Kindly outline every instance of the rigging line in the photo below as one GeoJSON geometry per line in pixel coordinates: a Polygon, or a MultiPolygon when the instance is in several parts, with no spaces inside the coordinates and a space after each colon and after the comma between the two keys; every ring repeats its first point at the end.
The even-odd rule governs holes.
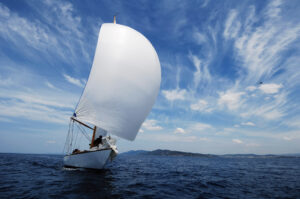
{"type": "Polygon", "coordinates": [[[70,118],[68,133],[66,140],[64,152],[67,153],[69,153],[69,149],[71,133],[73,132],[71,132],[72,130],[72,123],[73,123],[71,119],[70,118]]]}
{"type": "Polygon", "coordinates": [[[77,141],[78,136],[79,132],[78,127],[75,131],[75,138],[74,141],[75,139],[74,144],[73,146],[75,147],[72,149],[76,149],[77,141]]]}
{"type": "Polygon", "coordinates": [[[69,136],[70,132],[71,118],[69,124],[68,132],[65,143],[63,150],[63,154],[66,152],[67,146],[69,143],[69,136]]]}
{"type": "Polygon", "coordinates": [[[88,141],[91,141],[91,139],[88,134],[84,129],[82,126],[77,124],[77,125],[81,131],[84,136],[85,136],[88,141]]]}
{"type": "Polygon", "coordinates": [[[66,137],[65,144],[63,150],[63,155],[65,153],[67,142],[69,134],[70,125],[70,121],[69,123],[69,125],[68,132],[66,137]]]}
{"type": "Polygon", "coordinates": [[[84,130],[85,129],[82,129],[81,125],[80,125],[76,123],[76,125],[79,133],[79,130],[81,132],[79,140],[79,144],[78,142],[76,142],[77,144],[77,148],[81,147],[80,146],[80,142],[82,139],[82,135],[83,135],[88,139],[87,135],[83,134],[85,133],[84,130]]]}
{"type": "Polygon", "coordinates": [[[74,123],[73,121],[71,128],[72,126],[71,130],[71,134],[70,141],[69,149],[68,152],[69,150],[69,154],[72,149],[73,142],[74,130],[74,123]]]}
{"type": "Polygon", "coordinates": [[[69,133],[68,134],[67,147],[66,152],[69,153],[70,144],[71,130],[72,126],[72,122],[70,122],[69,133]]]}
{"type": "Polygon", "coordinates": [[[68,139],[66,144],[67,144],[66,154],[67,153],[69,153],[70,143],[71,132],[72,126],[72,121],[70,121],[70,125],[68,135],[68,139]]]}
{"type": "Polygon", "coordinates": [[[75,148],[81,149],[81,144],[80,146],[83,134],[81,133],[79,136],[79,142],[77,143],[77,147],[75,148]]]}

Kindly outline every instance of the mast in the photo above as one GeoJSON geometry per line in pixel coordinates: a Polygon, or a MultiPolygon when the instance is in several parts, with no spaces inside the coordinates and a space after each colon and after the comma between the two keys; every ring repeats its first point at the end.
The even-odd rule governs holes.
{"type": "Polygon", "coordinates": [[[116,15],[114,15],[114,18],[113,23],[116,24],[116,15]]]}
{"type": "Polygon", "coordinates": [[[94,144],[96,130],[96,126],[94,126],[92,139],[91,142],[90,147],[91,149],[94,145],[93,142],[94,144]]]}

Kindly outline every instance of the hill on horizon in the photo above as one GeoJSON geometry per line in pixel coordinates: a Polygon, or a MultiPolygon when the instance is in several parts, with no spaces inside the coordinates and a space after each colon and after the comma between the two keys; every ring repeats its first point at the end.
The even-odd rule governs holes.
{"type": "Polygon", "coordinates": [[[253,154],[226,154],[222,155],[208,154],[196,153],[179,151],[173,150],[161,149],[157,149],[152,151],[142,150],[131,150],[127,152],[122,153],[119,155],[148,155],[167,156],[179,156],[198,157],[214,157],[233,158],[278,158],[283,157],[281,158],[292,157],[300,157],[300,153],[288,154],[267,154],[263,155],[253,154]]]}

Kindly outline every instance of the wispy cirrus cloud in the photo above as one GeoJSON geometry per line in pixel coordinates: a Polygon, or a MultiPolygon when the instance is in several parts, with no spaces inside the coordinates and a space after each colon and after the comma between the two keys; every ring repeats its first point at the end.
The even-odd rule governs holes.
{"type": "MultiPolygon", "coordinates": [[[[22,49],[16,50],[24,56],[25,55],[35,60],[43,59],[49,62],[53,62],[59,59],[67,64],[71,64],[76,67],[80,64],[85,64],[90,63],[93,54],[91,52],[92,49],[85,36],[87,29],[83,24],[81,17],[77,15],[72,4],[68,2],[50,2],[52,1],[35,2],[35,3],[28,1],[28,6],[34,11],[39,14],[39,18],[32,19],[29,17],[22,16],[0,3],[0,36],[8,42],[15,46],[22,46],[22,49]],[[79,55],[85,57],[86,61],[83,62],[79,55]]],[[[90,31],[90,36],[96,40],[98,30],[94,31],[90,31]]],[[[91,24],[91,30],[95,26],[99,26],[99,24],[91,24]]],[[[99,22],[102,22],[101,18],[99,22]]]]}
{"type": "Polygon", "coordinates": [[[196,70],[194,73],[194,87],[196,90],[198,86],[201,81],[208,82],[211,80],[211,76],[208,68],[208,64],[204,61],[199,59],[196,55],[190,54],[189,53],[189,57],[191,61],[192,61],[194,66],[196,70]]]}
{"type": "Polygon", "coordinates": [[[241,24],[239,20],[237,20],[238,14],[237,10],[233,10],[235,9],[231,10],[230,11],[228,15],[227,19],[225,23],[225,28],[223,34],[226,39],[233,38],[235,38],[237,36],[241,26],[241,24]]]}
{"type": "MultiPolygon", "coordinates": [[[[286,21],[282,18],[280,16],[282,1],[275,1],[270,3],[268,7],[263,11],[267,14],[263,15],[264,20],[260,26],[256,26],[252,23],[246,24],[244,28],[245,30],[238,35],[234,42],[235,50],[240,60],[244,64],[242,65],[247,71],[247,77],[246,81],[254,80],[255,82],[271,77],[282,67],[281,62],[284,56],[284,52],[298,37],[300,29],[300,24],[293,24],[286,21]]],[[[246,21],[254,21],[258,20],[255,15],[251,14],[246,19],[246,21]]],[[[252,6],[252,12],[256,11],[252,6]]],[[[232,19],[231,15],[229,15],[228,19],[232,19]]],[[[234,19],[239,22],[239,19],[234,19]]]]}
{"type": "MultiPolygon", "coordinates": [[[[60,124],[66,124],[74,108],[77,101],[77,95],[66,90],[56,89],[55,90],[53,85],[47,81],[43,84],[36,84],[34,80],[39,81],[44,80],[44,77],[27,70],[21,71],[8,67],[1,70],[9,76],[7,78],[15,79],[12,85],[0,85],[0,115],[10,120],[23,119],[42,122],[60,124]]],[[[3,77],[0,77],[0,82],[1,82],[3,77]]]]}
{"type": "MultiPolygon", "coordinates": [[[[232,9],[228,12],[227,17],[224,23],[224,28],[223,36],[227,41],[226,45],[230,48],[232,44],[235,59],[239,62],[239,75],[236,79],[234,84],[226,90],[219,92],[218,104],[220,108],[226,107],[230,110],[234,110],[234,114],[251,119],[254,115],[267,120],[278,120],[285,116],[294,102],[289,104],[287,103],[291,84],[290,78],[298,75],[289,73],[289,68],[294,64],[284,62],[290,59],[286,55],[286,50],[290,48],[296,48],[294,42],[299,41],[300,22],[290,23],[287,19],[282,16],[282,9],[284,9],[284,2],[280,1],[272,1],[264,8],[263,12],[258,12],[253,4],[249,6],[247,12],[237,9],[232,9]],[[259,82],[263,82],[260,85],[254,85],[259,82]]],[[[299,81],[294,79],[294,84],[299,81]]]]}
{"type": "Polygon", "coordinates": [[[77,79],[66,74],[63,75],[66,80],[70,83],[75,85],[79,87],[84,87],[85,83],[85,81],[78,79],[77,79]]]}
{"type": "MultiPolygon", "coordinates": [[[[222,132],[221,136],[227,136],[246,147],[263,146],[260,142],[256,142],[253,137],[249,140],[243,138],[237,139],[234,135],[242,134],[247,129],[282,129],[282,121],[291,116],[290,110],[293,109],[293,114],[297,113],[297,104],[294,91],[300,83],[300,73],[296,71],[297,55],[300,49],[296,44],[299,43],[300,23],[287,17],[286,2],[282,1],[269,1],[264,8],[258,9],[254,2],[244,7],[237,6],[233,9],[226,10],[226,18],[213,25],[208,23],[206,27],[201,26],[195,27],[190,35],[195,45],[200,47],[196,50],[192,48],[183,56],[190,61],[188,77],[184,69],[180,69],[180,77],[175,91],[186,90],[183,96],[174,91],[172,99],[181,100],[174,108],[183,112],[192,110],[193,117],[200,120],[204,118],[208,120],[209,116],[215,118],[215,114],[220,113],[224,118],[216,120],[229,122],[226,117],[232,117],[232,126],[237,123],[234,128],[223,131],[218,127],[202,129],[192,131],[188,119],[180,124],[187,133],[193,132],[201,134],[205,133],[222,132]],[[221,67],[222,74],[216,72],[216,66],[221,67]],[[182,81],[188,85],[184,88],[182,81]]],[[[258,137],[267,137],[273,139],[288,140],[282,138],[285,136],[290,139],[292,135],[273,136],[270,130],[268,133],[254,136],[258,137]]],[[[295,123],[290,123],[289,127],[296,128],[295,123]]],[[[211,19],[218,20],[213,15],[211,19]]],[[[250,136],[250,131],[245,136],[250,136]]],[[[162,96],[166,97],[165,92],[162,96]]]]}
{"type": "Polygon", "coordinates": [[[42,105],[37,104],[32,102],[26,102],[22,101],[20,102],[16,102],[12,99],[13,100],[1,101],[0,104],[1,111],[0,115],[7,117],[10,117],[23,119],[36,121],[40,121],[50,123],[62,124],[64,125],[67,123],[72,111],[70,111],[60,110],[52,106],[42,105]]]}
{"type": "Polygon", "coordinates": [[[54,85],[47,81],[45,83],[48,87],[53,89],[56,88],[54,85]]]}

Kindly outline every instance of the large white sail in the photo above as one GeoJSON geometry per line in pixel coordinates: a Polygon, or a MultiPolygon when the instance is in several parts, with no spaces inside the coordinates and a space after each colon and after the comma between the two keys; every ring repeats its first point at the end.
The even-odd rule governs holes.
{"type": "Polygon", "coordinates": [[[159,91],[161,79],[161,72],[160,63],[156,51],[148,40],[140,33],[129,27],[117,24],[106,23],[101,26],[96,50],[93,65],[85,88],[75,112],[78,120],[87,122],[104,129],[109,133],[113,134],[128,140],[134,140],[141,125],[149,113],[154,103],[159,91]]]}

